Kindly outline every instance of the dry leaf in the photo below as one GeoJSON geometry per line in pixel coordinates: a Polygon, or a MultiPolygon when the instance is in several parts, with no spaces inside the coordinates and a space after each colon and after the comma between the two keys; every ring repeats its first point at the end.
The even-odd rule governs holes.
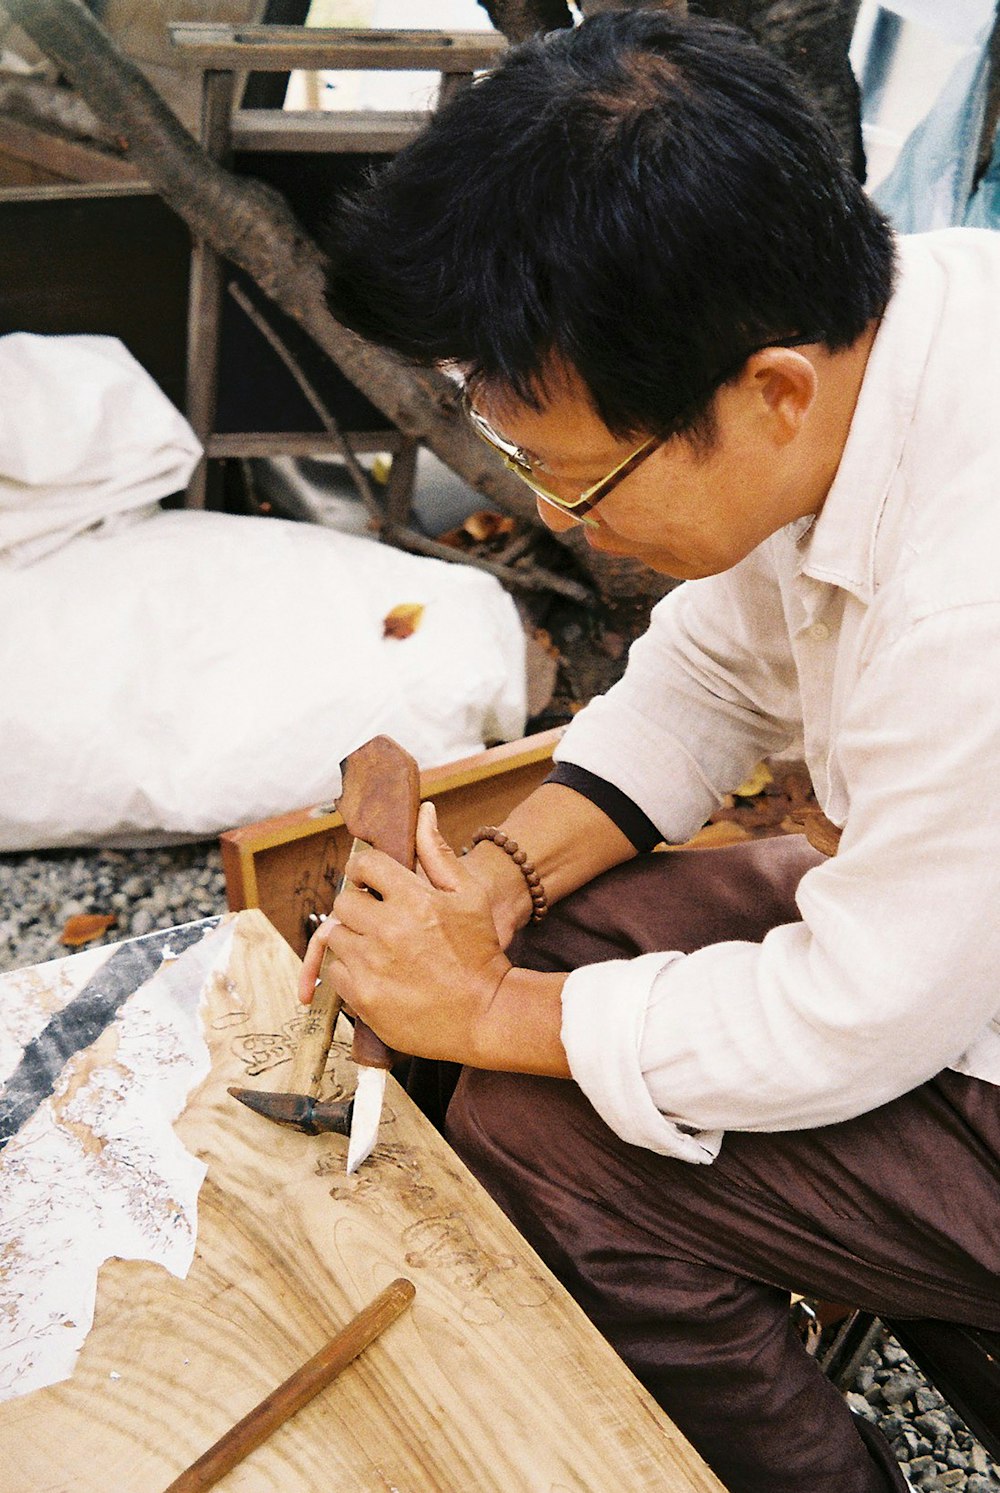
{"type": "Polygon", "coordinates": [[[82,914],[69,917],[64,926],[60,939],[61,944],[71,947],[80,947],[102,936],[117,923],[116,915],[90,914],[82,914]]]}
{"type": "Polygon", "coordinates": [[[393,457],[383,454],[377,454],[371,464],[370,475],[374,481],[383,487],[388,483],[392,468],[393,457]]]}
{"type": "Polygon", "coordinates": [[[739,798],[749,798],[754,797],[761,793],[774,781],[773,776],[766,763],[761,762],[741,785],[733,790],[733,796],[739,798]]]}
{"type": "Polygon", "coordinates": [[[383,638],[404,639],[410,637],[419,627],[424,610],[424,604],[399,604],[391,609],[383,621],[383,638]]]}
{"type": "Polygon", "coordinates": [[[487,510],[480,510],[468,516],[460,527],[477,544],[493,538],[511,533],[516,522],[512,516],[487,510]]]}
{"type": "Polygon", "coordinates": [[[794,824],[804,830],[807,839],[814,849],[827,856],[837,855],[842,829],[832,823],[818,806],[817,808],[802,808],[793,810],[789,817],[794,824]]]}
{"type": "Polygon", "coordinates": [[[491,510],[481,510],[470,515],[459,526],[438,535],[436,541],[458,549],[468,550],[473,546],[513,532],[517,521],[511,516],[492,512],[491,510]]]}
{"type": "Polygon", "coordinates": [[[436,536],[437,542],[452,548],[463,549],[468,548],[468,538],[463,529],[459,527],[441,533],[436,536]]]}
{"type": "Polygon", "coordinates": [[[540,627],[531,627],[530,636],[547,654],[556,659],[561,661],[562,656],[558,647],[547,629],[540,627]]]}
{"type": "Polygon", "coordinates": [[[689,843],[701,848],[739,843],[752,838],[749,831],[740,824],[730,821],[708,822],[701,828],[689,843]]]}

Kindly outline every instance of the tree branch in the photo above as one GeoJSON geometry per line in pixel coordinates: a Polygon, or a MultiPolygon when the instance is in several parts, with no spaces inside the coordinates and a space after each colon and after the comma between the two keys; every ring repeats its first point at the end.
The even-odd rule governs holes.
{"type": "Polygon", "coordinates": [[[540,32],[569,28],[573,23],[573,18],[566,0],[479,0],[479,4],[486,12],[495,29],[500,30],[514,45],[540,32]]]}
{"type": "Polygon", "coordinates": [[[139,71],[117,49],[79,0],[5,0],[5,9],[71,80],[78,92],[161,196],[218,254],[245,270],[271,299],[304,328],[361,391],[403,432],[424,440],[447,465],[505,510],[530,520],[536,511],[530,495],[475,435],[460,414],[458,396],[450,380],[432,371],[414,370],[397,358],[369,346],[334,320],[324,302],[324,255],[298,223],[282,196],[264,183],[235,176],[214,162],[188,134],[139,71]]]}
{"type": "Polygon", "coordinates": [[[860,124],[860,93],[847,56],[860,0],[696,0],[691,9],[739,25],[752,34],[756,40],[780,56],[800,80],[807,95],[822,112],[840,142],[842,153],[860,180],[865,180],[865,163],[860,124]]]}
{"type": "MultiPolygon", "coordinates": [[[[4,0],[5,10],[60,69],[120,147],[173,210],[222,257],[243,269],[276,304],[304,329],[361,392],[403,433],[423,442],[451,469],[496,506],[530,523],[538,523],[534,498],[476,435],[464,417],[454,384],[436,371],[416,369],[383,350],[372,347],[336,322],[324,304],[324,254],[299,224],[282,196],[265,184],[227,172],[194,141],[138,69],[117,48],[80,0],[4,0]]],[[[671,583],[634,562],[590,551],[578,532],[564,539],[603,596],[661,596],[671,583]]]]}

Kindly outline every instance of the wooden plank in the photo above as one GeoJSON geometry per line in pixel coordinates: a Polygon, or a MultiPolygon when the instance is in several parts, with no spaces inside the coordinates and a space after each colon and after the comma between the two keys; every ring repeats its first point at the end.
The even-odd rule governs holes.
{"type": "Polygon", "coordinates": [[[208,68],[225,68],[267,71],[342,69],[377,70],[432,70],[446,73],[479,71],[495,65],[508,46],[501,33],[485,31],[385,30],[355,30],[340,28],[223,25],[209,23],[175,23],[169,27],[172,42],[189,62],[208,68]]]}
{"type": "MultiPolygon", "coordinates": [[[[342,439],[329,432],[248,432],[213,434],[206,442],[208,455],[215,458],[249,458],[276,455],[304,455],[327,454],[342,455],[343,449],[342,439]]],[[[356,452],[393,452],[400,447],[402,438],[396,430],[387,428],[383,431],[347,433],[351,448],[356,452]]]]}
{"type": "MultiPolygon", "coordinates": [[[[219,355],[223,261],[206,238],[194,238],[192,248],[187,326],[187,418],[204,449],[214,425],[218,393],[219,355]]],[[[213,70],[205,73],[203,83],[200,143],[212,160],[227,162],[229,153],[229,130],[236,84],[233,72],[213,70]]],[[[204,455],[194,468],[187,487],[186,506],[193,509],[204,509],[207,496],[207,459],[204,455]]]]}
{"type": "Polygon", "coordinates": [[[116,198],[159,197],[154,189],[144,180],[92,183],[61,183],[57,185],[17,186],[0,189],[0,209],[8,204],[23,203],[60,203],[78,200],[98,202],[116,198]]]}
{"type": "MultiPolygon", "coordinates": [[[[298,955],[303,953],[314,925],[311,918],[329,911],[336,886],[350,850],[351,839],[332,805],[319,805],[225,832],[220,839],[229,908],[260,907],[298,955]]],[[[563,731],[557,729],[499,746],[421,774],[421,797],[434,799],[443,835],[457,850],[467,844],[474,830],[484,823],[500,823],[510,810],[544,780],[552,766],[552,753],[563,731]]]]}
{"type": "Polygon", "coordinates": [[[78,183],[135,182],[139,181],[139,170],[131,162],[55,133],[28,125],[8,115],[0,115],[0,153],[28,163],[51,176],[78,183]]]}
{"type": "MultiPolygon", "coordinates": [[[[294,1042],[298,961],[258,911],[238,915],[229,964],[210,985],[203,1017],[213,1067],[175,1127],[180,1142],[206,1162],[194,1262],[184,1281],[147,1262],[109,1260],[100,1271],[95,1320],[70,1380],[0,1405],[0,1462],[5,1493],[157,1493],[397,1276],[407,1276],[417,1288],[413,1305],[322,1394],[248,1457],[223,1485],[245,1493],[310,1493],[328,1487],[342,1493],[458,1493],[545,1493],[656,1489],[660,1493],[723,1493],[722,1487],[402,1090],[390,1078],[380,1141],[370,1161],[351,1177],[345,1175],[346,1138],[298,1136],[251,1113],[227,1096],[230,1083],[280,1088],[294,1042]]],[[[330,1093],[349,1091],[355,1078],[345,1042],[336,1042],[327,1076],[330,1093]]]]}
{"type": "Polygon", "coordinates": [[[242,109],[233,116],[231,137],[234,149],[240,151],[307,153],[328,152],[346,154],[395,153],[411,142],[431,117],[430,111],[365,110],[357,112],[334,110],[279,111],[263,109],[242,109]]]}
{"type": "MultiPolygon", "coordinates": [[[[296,952],[303,955],[317,916],[329,911],[350,847],[350,839],[332,805],[318,805],[228,831],[219,836],[230,909],[260,906],[296,952]]],[[[483,751],[468,758],[421,773],[421,797],[434,799],[443,835],[457,850],[468,844],[474,830],[484,823],[498,824],[547,777],[552,765],[552,754],[565,728],[559,728],[483,751]]],[[[807,771],[801,762],[775,764],[776,777],[759,796],[749,800],[726,801],[684,846],[658,846],[664,853],[679,848],[704,850],[766,836],[788,833],[807,833],[808,815],[817,812],[807,771]]]]}

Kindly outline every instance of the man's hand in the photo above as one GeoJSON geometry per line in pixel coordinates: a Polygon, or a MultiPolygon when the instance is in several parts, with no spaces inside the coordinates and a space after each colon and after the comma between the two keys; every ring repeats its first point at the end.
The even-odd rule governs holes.
{"type": "Polygon", "coordinates": [[[511,967],[499,944],[489,897],[484,887],[459,860],[439,832],[433,804],[425,802],[419,812],[416,839],[418,872],[411,872],[381,852],[367,848],[354,850],[346,868],[348,882],[334,903],[334,916],[324,921],[310,940],[301,976],[300,1000],[309,1003],[322,966],[324,980],[331,980],[349,1011],[358,1014],[391,1048],[412,1055],[475,1063],[482,1058],[482,1035],[495,994],[511,967]]]}

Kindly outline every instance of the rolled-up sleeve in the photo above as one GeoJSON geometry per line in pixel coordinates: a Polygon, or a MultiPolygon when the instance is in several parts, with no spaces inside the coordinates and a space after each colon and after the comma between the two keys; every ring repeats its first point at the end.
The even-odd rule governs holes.
{"type": "Polygon", "coordinates": [[[569,975],[563,991],[562,1039],[573,1076],[608,1126],[629,1143],[698,1164],[712,1161],[721,1145],[721,1132],[700,1132],[680,1125],[658,1109],[642,1076],[641,1053],[651,990],[663,969],[682,955],[656,953],[629,960],[586,966],[569,975]]]}

